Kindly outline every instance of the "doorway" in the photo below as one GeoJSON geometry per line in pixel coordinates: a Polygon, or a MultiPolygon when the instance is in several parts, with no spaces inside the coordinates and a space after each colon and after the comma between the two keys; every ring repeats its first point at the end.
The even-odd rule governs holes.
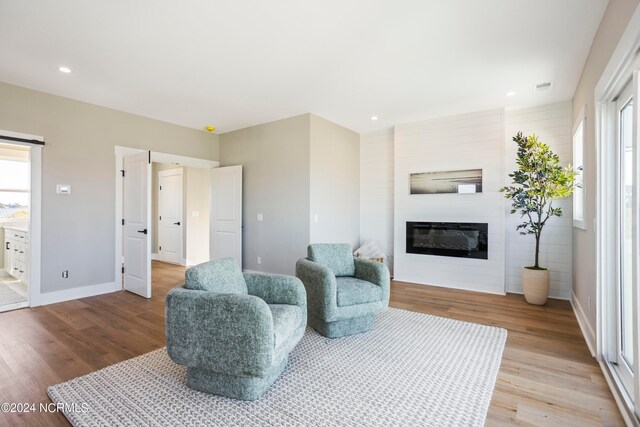
{"type": "MultiPolygon", "coordinates": [[[[637,26],[629,26],[635,35],[617,47],[595,90],[596,105],[595,118],[597,158],[596,226],[597,282],[597,356],[623,414],[627,420],[634,419],[640,412],[640,274],[640,126],[637,103],[640,93],[640,57],[637,53],[640,40],[637,26]]],[[[635,19],[640,23],[640,8],[635,19]]]]}
{"type": "Polygon", "coordinates": [[[41,150],[45,140],[41,137],[0,130],[0,242],[2,246],[0,250],[0,312],[32,306],[40,305],[40,285],[41,173],[41,150]]]}
{"type": "Polygon", "coordinates": [[[123,289],[147,298],[152,294],[152,261],[188,266],[229,255],[234,256],[241,267],[242,166],[219,168],[219,162],[121,147],[116,147],[116,275],[123,277],[123,289]],[[159,194],[170,188],[166,197],[159,194]]]}
{"type": "Polygon", "coordinates": [[[29,306],[27,255],[28,241],[28,225],[30,198],[30,174],[29,147],[0,143],[0,232],[3,244],[3,255],[0,259],[0,311],[6,311],[29,306]]]}
{"type": "Polygon", "coordinates": [[[191,266],[210,260],[210,227],[211,169],[152,162],[152,259],[172,264],[191,266]]]}
{"type": "MultiPolygon", "coordinates": [[[[172,165],[153,163],[153,190],[154,196],[152,201],[156,214],[152,216],[153,228],[157,232],[151,234],[155,237],[152,250],[155,255],[154,259],[168,263],[182,265],[186,265],[185,255],[186,237],[184,231],[186,224],[184,217],[184,207],[185,184],[184,180],[185,174],[183,168],[172,165]]],[[[208,226],[206,232],[208,236],[208,226]]]]}

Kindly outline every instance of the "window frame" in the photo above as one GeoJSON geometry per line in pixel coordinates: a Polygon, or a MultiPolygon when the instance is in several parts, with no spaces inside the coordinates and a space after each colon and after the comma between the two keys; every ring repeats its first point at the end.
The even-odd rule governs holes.
{"type": "Polygon", "coordinates": [[[573,127],[572,131],[573,165],[576,169],[582,166],[582,170],[579,173],[579,183],[580,187],[575,187],[572,205],[573,227],[587,231],[586,210],[586,197],[587,197],[585,176],[586,172],[586,133],[587,127],[586,106],[583,106],[576,122],[573,127]],[[578,206],[578,199],[575,194],[579,192],[582,196],[580,206],[578,206]],[[583,217],[575,216],[579,210],[583,217]],[[577,138],[578,131],[581,131],[581,138],[577,138]],[[581,154],[580,159],[577,159],[579,153],[581,154]]]}

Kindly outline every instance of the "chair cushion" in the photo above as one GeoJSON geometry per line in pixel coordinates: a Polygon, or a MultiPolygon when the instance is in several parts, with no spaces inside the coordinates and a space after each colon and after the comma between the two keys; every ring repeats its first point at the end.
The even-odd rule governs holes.
{"type": "Polygon", "coordinates": [[[337,306],[348,306],[376,302],[382,300],[383,294],[381,287],[372,283],[359,279],[351,277],[336,277],[337,289],[337,306]]]}
{"type": "Polygon", "coordinates": [[[347,276],[354,276],[355,272],[355,267],[353,259],[352,249],[350,244],[312,244],[308,246],[308,259],[331,269],[336,277],[347,276]]]}
{"type": "Polygon", "coordinates": [[[302,326],[303,318],[302,308],[298,306],[283,304],[267,304],[272,314],[274,328],[275,348],[277,348],[282,344],[292,338],[295,331],[302,326]]]}
{"type": "Polygon", "coordinates": [[[190,268],[185,273],[185,287],[188,289],[210,291],[219,293],[248,294],[247,287],[242,273],[233,258],[224,258],[222,259],[203,263],[190,268]]]}

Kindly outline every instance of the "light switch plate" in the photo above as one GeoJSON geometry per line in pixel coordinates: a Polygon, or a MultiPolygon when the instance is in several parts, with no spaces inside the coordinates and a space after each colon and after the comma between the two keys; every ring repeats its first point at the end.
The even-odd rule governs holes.
{"type": "Polygon", "coordinates": [[[192,217],[199,217],[200,215],[200,211],[192,211],[192,217]]]}
{"type": "Polygon", "coordinates": [[[263,221],[263,214],[259,213],[258,215],[257,213],[257,221],[263,221]]]}
{"type": "Polygon", "coordinates": [[[56,189],[56,193],[66,195],[71,194],[71,186],[67,184],[57,184],[56,189]]]}

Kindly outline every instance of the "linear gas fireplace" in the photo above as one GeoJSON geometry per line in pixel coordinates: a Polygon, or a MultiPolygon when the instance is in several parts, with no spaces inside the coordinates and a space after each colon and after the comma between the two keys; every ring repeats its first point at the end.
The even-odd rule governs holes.
{"type": "Polygon", "coordinates": [[[406,222],[406,253],[482,259],[488,259],[488,241],[487,237],[488,229],[488,223],[433,222],[406,222]]]}

